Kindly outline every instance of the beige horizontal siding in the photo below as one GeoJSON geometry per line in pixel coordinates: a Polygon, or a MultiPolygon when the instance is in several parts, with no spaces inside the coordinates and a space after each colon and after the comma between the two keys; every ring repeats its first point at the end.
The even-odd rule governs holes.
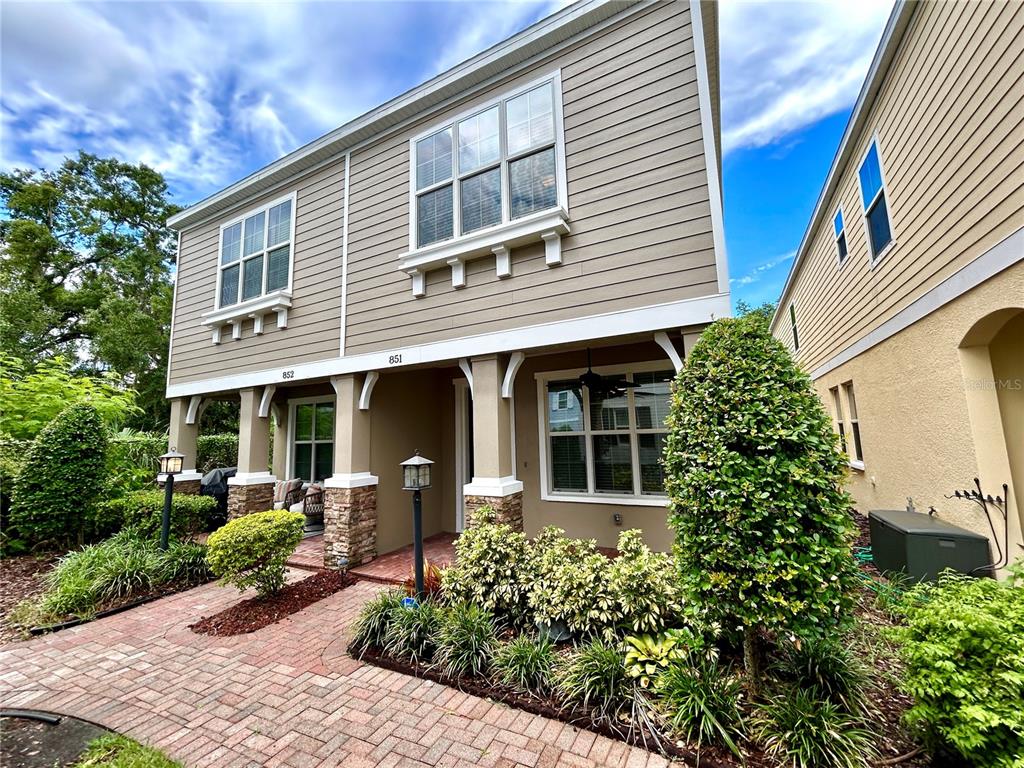
{"type": "MultiPolygon", "coordinates": [[[[1024,225],[1024,4],[986,3],[920,3],[870,113],[865,132],[857,138],[857,157],[847,168],[795,279],[791,299],[795,302],[801,346],[798,357],[808,371],[818,367],[1024,225]],[[857,177],[861,155],[877,133],[895,244],[875,266],[871,263],[857,177]],[[849,254],[846,264],[839,268],[832,228],[833,213],[842,204],[849,254]]],[[[773,331],[792,347],[787,310],[773,331]]]]}
{"type": "Polygon", "coordinates": [[[170,367],[170,384],[175,384],[338,357],[341,328],[342,233],[344,202],[344,160],[339,161],[296,180],[294,185],[230,212],[217,220],[182,232],[170,367]],[[296,194],[293,276],[293,301],[287,329],[277,329],[275,315],[267,316],[262,337],[252,335],[253,320],[244,321],[242,339],[232,340],[228,329],[221,345],[212,345],[210,329],[201,325],[201,315],[214,309],[220,223],[295,190],[296,194]]]}
{"type": "Polygon", "coordinates": [[[718,293],[688,3],[661,3],[637,13],[482,94],[353,154],[350,180],[348,308],[346,327],[346,354],[357,354],[718,293]],[[561,68],[571,235],[563,238],[563,266],[546,268],[541,244],[517,249],[512,256],[513,277],[498,280],[493,257],[467,263],[467,288],[453,290],[448,268],[428,272],[426,297],[413,298],[409,277],[398,269],[399,254],[409,249],[409,138],[422,130],[555,67],[561,68]]]}

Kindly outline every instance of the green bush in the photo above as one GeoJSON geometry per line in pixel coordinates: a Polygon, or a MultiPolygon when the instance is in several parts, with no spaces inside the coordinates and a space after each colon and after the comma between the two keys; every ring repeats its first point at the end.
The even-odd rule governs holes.
{"type": "Polygon", "coordinates": [[[440,611],[432,601],[427,600],[413,605],[402,605],[391,612],[384,649],[388,655],[414,663],[428,662],[435,652],[441,618],[440,611]]]}
{"type": "Polygon", "coordinates": [[[699,747],[711,743],[721,743],[737,756],[742,757],[737,743],[744,731],[740,708],[742,687],[738,678],[721,669],[715,653],[688,653],[669,662],[666,668],[658,674],[656,681],[657,706],[669,730],[699,747]]]}
{"type": "Polygon", "coordinates": [[[654,553],[643,542],[642,533],[638,528],[620,532],[617,547],[619,554],[610,564],[607,574],[609,581],[610,596],[616,613],[616,623],[620,632],[656,633],[676,620],[681,607],[677,575],[672,557],[664,553],[654,553]]]}
{"type": "Polygon", "coordinates": [[[691,640],[690,634],[684,630],[670,630],[658,635],[627,636],[624,641],[625,649],[625,662],[628,675],[638,682],[641,688],[649,688],[659,675],[675,661],[685,658],[688,652],[695,644],[691,640]]]}
{"type": "Polygon", "coordinates": [[[86,524],[103,486],[107,440],[103,422],[95,408],[85,403],[73,405],[62,412],[44,428],[34,441],[14,485],[9,521],[22,537],[36,543],[50,542],[68,545],[85,541],[86,524]]]}
{"type": "Polygon", "coordinates": [[[560,661],[555,672],[557,689],[567,701],[591,708],[601,717],[616,718],[627,702],[631,685],[620,650],[596,638],[574,650],[560,661]]]}
{"type": "Polygon", "coordinates": [[[261,598],[278,592],[285,583],[286,561],[301,540],[305,518],[302,514],[280,510],[255,513],[237,518],[211,534],[208,540],[207,558],[213,574],[242,591],[253,586],[261,598]]]}
{"type": "MultiPolygon", "coordinates": [[[[134,492],[123,497],[103,501],[98,506],[99,513],[105,517],[105,525],[125,526],[134,529],[143,537],[158,538],[161,531],[165,491],[158,489],[134,492]]],[[[171,535],[176,538],[187,538],[204,530],[208,522],[217,509],[217,502],[213,497],[182,493],[175,493],[172,498],[171,519],[171,535]]]]}
{"type": "Polygon", "coordinates": [[[471,525],[455,541],[456,562],[442,573],[442,593],[449,602],[470,602],[489,612],[515,622],[521,621],[527,615],[527,598],[531,584],[533,571],[530,561],[529,543],[523,533],[513,530],[509,525],[496,523],[493,508],[485,506],[473,512],[471,525]]]}
{"type": "Polygon", "coordinates": [[[90,741],[85,751],[71,768],[181,768],[180,764],[171,760],[155,749],[144,746],[125,736],[114,734],[109,734],[90,741]]]}
{"type": "Polygon", "coordinates": [[[905,667],[902,689],[916,701],[906,715],[909,722],[924,729],[927,740],[934,746],[948,745],[959,751],[971,765],[999,768],[1020,767],[1024,746],[1024,566],[1018,562],[1007,581],[967,577],[946,571],[935,584],[924,583],[912,589],[902,603],[907,625],[896,630],[905,667]]]}
{"type": "Polygon", "coordinates": [[[123,430],[111,436],[108,447],[106,493],[108,498],[114,498],[151,487],[159,469],[159,456],[167,451],[167,435],[123,430]]]}
{"type": "Polygon", "coordinates": [[[874,746],[877,736],[863,727],[859,719],[845,712],[832,702],[819,699],[813,691],[791,688],[760,705],[754,717],[754,733],[769,757],[793,768],[866,768],[878,754],[874,746]]]}
{"type": "Polygon", "coordinates": [[[457,677],[462,675],[482,676],[488,671],[497,645],[497,638],[493,615],[473,604],[457,603],[443,611],[437,635],[435,665],[448,677],[457,677]]]}
{"type": "Polygon", "coordinates": [[[555,659],[554,645],[548,635],[541,633],[538,637],[522,634],[499,646],[494,655],[493,665],[495,675],[499,682],[516,688],[524,692],[533,693],[546,690],[550,687],[555,659]]]}
{"type": "Polygon", "coordinates": [[[354,624],[352,637],[348,651],[354,656],[361,657],[369,649],[383,650],[388,643],[390,627],[394,616],[403,609],[403,601],[406,597],[402,590],[390,589],[380,592],[364,605],[354,624]]]}
{"type": "Polygon", "coordinates": [[[211,434],[209,435],[200,435],[197,440],[197,469],[201,474],[205,474],[213,469],[237,466],[238,446],[238,434],[211,434]]]}
{"type": "Polygon", "coordinates": [[[860,659],[838,639],[830,639],[806,641],[798,645],[794,643],[784,644],[774,667],[775,676],[814,694],[817,698],[832,702],[849,714],[865,714],[868,706],[867,692],[871,681],[868,669],[860,659]]]}
{"type": "Polygon", "coordinates": [[[720,622],[725,629],[739,628],[744,636],[745,660],[754,684],[759,683],[760,633],[808,639],[825,636],[850,623],[856,567],[849,549],[853,531],[849,498],[845,492],[846,458],[840,451],[831,421],[806,374],[800,371],[780,342],[773,338],[762,315],[753,313],[740,318],[718,320],[706,329],[688,358],[673,390],[664,458],[684,599],[690,607],[701,608],[704,620],[720,622]]]}

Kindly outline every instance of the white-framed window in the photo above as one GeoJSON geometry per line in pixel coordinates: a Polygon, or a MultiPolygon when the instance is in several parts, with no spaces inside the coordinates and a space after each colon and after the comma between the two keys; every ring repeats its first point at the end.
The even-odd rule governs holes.
{"type": "Polygon", "coordinates": [[[846,381],[842,386],[846,399],[847,410],[853,449],[850,459],[851,465],[857,468],[864,469],[864,460],[856,399],[853,381],[846,381]]]}
{"type": "Polygon", "coordinates": [[[858,180],[862,199],[864,219],[872,261],[878,258],[892,241],[892,230],[889,212],[886,188],[878,146],[877,138],[873,138],[861,163],[858,174],[858,180]]]}
{"type": "Polygon", "coordinates": [[[794,347],[794,351],[799,351],[799,340],[795,310],[795,303],[791,302],[789,306],[789,316],[794,347]]]}
{"type": "Polygon", "coordinates": [[[543,211],[566,206],[565,193],[564,143],[562,132],[560,73],[556,72],[462,114],[415,137],[410,141],[411,165],[410,194],[410,250],[464,237],[488,228],[501,226],[543,211]]]}
{"type": "Polygon", "coordinates": [[[580,384],[578,378],[583,370],[537,374],[543,465],[542,498],[557,500],[664,505],[665,497],[662,457],[674,370],[670,364],[656,362],[594,370],[610,380],[632,381],[637,385],[618,392],[596,394],[580,384]]]}
{"type": "Polygon", "coordinates": [[[848,453],[846,433],[846,429],[840,395],[838,386],[830,389],[835,415],[836,430],[840,439],[840,445],[843,452],[848,453]]]}
{"type": "Polygon", "coordinates": [[[290,289],[294,251],[295,193],[279,199],[243,214],[221,226],[218,251],[217,296],[216,305],[218,309],[253,300],[280,290],[290,289]]]}
{"type": "Polygon", "coordinates": [[[299,478],[306,482],[322,482],[333,474],[334,444],[335,400],[328,397],[303,398],[290,401],[289,438],[289,450],[288,461],[290,478],[299,478]]]}
{"type": "Polygon", "coordinates": [[[848,248],[842,208],[840,205],[836,212],[833,220],[838,262],[840,266],[845,263],[848,255],[848,248]]]}

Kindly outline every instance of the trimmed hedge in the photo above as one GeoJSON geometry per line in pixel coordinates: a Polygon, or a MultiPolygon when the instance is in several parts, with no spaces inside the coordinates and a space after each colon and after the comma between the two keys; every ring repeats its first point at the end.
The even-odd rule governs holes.
{"type": "Polygon", "coordinates": [[[213,434],[199,436],[197,443],[197,468],[200,473],[205,474],[215,468],[233,467],[237,465],[238,445],[238,434],[213,434]]]}
{"type": "MultiPolygon", "coordinates": [[[[156,538],[160,535],[165,492],[161,490],[136,491],[123,497],[104,501],[99,506],[98,521],[106,528],[115,530],[122,526],[135,529],[142,538],[156,538]]],[[[205,529],[207,523],[217,509],[217,501],[213,497],[176,493],[173,497],[171,515],[171,535],[177,538],[186,538],[205,529]]]]}
{"type": "Polygon", "coordinates": [[[213,533],[209,536],[207,558],[212,571],[227,584],[233,584],[241,591],[253,586],[262,598],[278,592],[284,584],[287,559],[301,540],[305,519],[302,514],[279,510],[251,514],[235,519],[213,533]]]}

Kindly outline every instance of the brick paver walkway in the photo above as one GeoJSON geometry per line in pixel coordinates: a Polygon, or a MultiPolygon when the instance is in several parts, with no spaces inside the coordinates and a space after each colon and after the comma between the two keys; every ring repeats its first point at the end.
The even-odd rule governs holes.
{"type": "MultiPolygon", "coordinates": [[[[364,581],[261,631],[232,638],[216,638],[193,634],[186,626],[239,600],[237,591],[211,584],[73,629],[0,648],[0,706],[36,708],[77,716],[129,735],[190,766],[352,766],[586,766],[663,766],[664,759],[603,737],[425,681],[363,664],[346,656],[346,630],[359,608],[378,588],[364,581]]],[[[292,572],[293,579],[309,573],[292,572]]]]}
{"type": "MultiPolygon", "coordinates": [[[[377,557],[369,563],[350,569],[350,573],[360,578],[381,583],[401,584],[413,576],[413,546],[411,545],[377,557]]],[[[457,534],[443,532],[423,539],[425,562],[442,567],[449,565],[455,558],[454,542],[457,534]]]]}

